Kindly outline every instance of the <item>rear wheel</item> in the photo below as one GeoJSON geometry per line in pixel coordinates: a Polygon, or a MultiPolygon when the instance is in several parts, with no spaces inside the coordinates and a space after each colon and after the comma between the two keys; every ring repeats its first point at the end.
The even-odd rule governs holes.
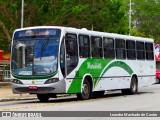
{"type": "Polygon", "coordinates": [[[128,89],[123,89],[121,90],[123,95],[124,94],[127,95],[125,94],[129,95],[136,94],[138,91],[138,83],[136,78],[134,77],[132,77],[130,85],[130,88],[128,89]]]}
{"type": "Polygon", "coordinates": [[[89,99],[91,95],[91,85],[89,81],[85,78],[83,82],[82,91],[82,93],[77,93],[77,98],[84,100],[89,99]]]}
{"type": "Polygon", "coordinates": [[[37,94],[37,98],[42,102],[47,102],[49,100],[50,96],[49,94],[37,94]]]}
{"type": "Polygon", "coordinates": [[[160,79],[156,78],[156,83],[159,84],[160,84],[160,79]]]}

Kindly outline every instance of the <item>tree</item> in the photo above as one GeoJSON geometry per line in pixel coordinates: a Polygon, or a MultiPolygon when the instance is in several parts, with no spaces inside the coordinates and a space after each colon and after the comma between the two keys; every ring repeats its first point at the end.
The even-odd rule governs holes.
{"type": "MultiPolygon", "coordinates": [[[[24,27],[35,26],[47,25],[64,26],[74,27],[79,28],[83,28],[92,29],[97,31],[110,32],[115,33],[128,34],[128,20],[126,15],[125,0],[71,0],[27,0],[25,1],[24,12],[24,27]]],[[[20,28],[21,14],[21,1],[19,0],[17,1],[13,0],[10,0],[6,1],[0,1],[0,33],[1,31],[0,37],[1,41],[6,41],[10,42],[12,34],[15,29],[20,28]]]]}
{"type": "MultiPolygon", "coordinates": [[[[8,45],[7,47],[8,43],[9,45],[11,41],[11,37],[12,35],[14,30],[18,28],[20,28],[21,12],[21,1],[7,0],[9,1],[0,1],[0,42],[1,40],[0,45],[1,43],[0,48],[1,49],[7,50],[8,49],[8,45]],[[7,44],[6,46],[3,44],[7,44]]],[[[28,6],[30,7],[27,7],[25,12],[29,14],[29,9],[31,13],[31,7],[33,10],[33,6],[28,6]]]]}
{"type": "Polygon", "coordinates": [[[133,12],[132,14],[133,18],[133,22],[136,23],[132,25],[137,29],[138,32],[144,33],[146,37],[150,37],[153,36],[155,38],[156,42],[160,42],[160,21],[159,23],[160,17],[160,6],[159,8],[160,4],[160,0],[133,0],[133,7],[132,5],[133,12]]]}

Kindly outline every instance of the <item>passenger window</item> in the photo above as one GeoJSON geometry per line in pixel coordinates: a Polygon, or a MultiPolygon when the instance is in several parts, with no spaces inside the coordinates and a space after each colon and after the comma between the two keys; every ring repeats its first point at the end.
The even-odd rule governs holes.
{"type": "Polygon", "coordinates": [[[89,36],[87,35],[79,35],[79,56],[82,58],[86,58],[90,57],[90,43],[89,36]]]}
{"type": "Polygon", "coordinates": [[[103,56],[102,53],[102,38],[101,37],[91,36],[91,47],[92,57],[97,58],[99,58],[103,56]]]}
{"type": "Polygon", "coordinates": [[[154,60],[153,47],[153,43],[150,43],[146,42],[145,45],[146,55],[146,59],[149,60],[154,60]]]}
{"type": "Polygon", "coordinates": [[[115,43],[116,53],[116,58],[119,59],[125,59],[126,57],[125,44],[125,40],[121,39],[115,39],[115,43]]]}
{"type": "Polygon", "coordinates": [[[138,60],[144,60],[145,58],[145,53],[144,42],[141,42],[137,41],[136,43],[137,57],[138,60]]]}
{"type": "Polygon", "coordinates": [[[115,58],[115,54],[114,43],[114,39],[110,38],[103,38],[103,42],[104,54],[104,58],[115,58]]]}
{"type": "Polygon", "coordinates": [[[136,55],[135,46],[135,41],[127,40],[126,39],[126,43],[127,57],[129,59],[136,59],[136,55]]]}

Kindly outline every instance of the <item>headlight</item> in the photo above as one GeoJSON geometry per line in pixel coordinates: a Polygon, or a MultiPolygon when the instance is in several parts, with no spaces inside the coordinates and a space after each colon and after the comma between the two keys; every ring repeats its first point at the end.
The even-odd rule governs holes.
{"type": "Polygon", "coordinates": [[[23,84],[20,80],[14,79],[12,79],[11,82],[17,84],[23,84]]]}
{"type": "Polygon", "coordinates": [[[52,79],[48,79],[44,84],[48,84],[58,82],[60,80],[57,78],[50,78],[52,79]]]}

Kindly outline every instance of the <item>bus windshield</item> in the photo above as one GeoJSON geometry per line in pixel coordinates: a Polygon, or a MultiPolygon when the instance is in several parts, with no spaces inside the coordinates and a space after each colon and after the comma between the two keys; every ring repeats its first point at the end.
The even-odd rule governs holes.
{"type": "Polygon", "coordinates": [[[58,29],[36,29],[32,30],[22,31],[15,32],[14,39],[13,37],[12,54],[12,58],[11,67],[13,74],[20,75],[36,75],[34,76],[43,75],[48,75],[53,73],[57,71],[57,64],[58,54],[58,50],[60,35],[60,30],[58,29]]]}

